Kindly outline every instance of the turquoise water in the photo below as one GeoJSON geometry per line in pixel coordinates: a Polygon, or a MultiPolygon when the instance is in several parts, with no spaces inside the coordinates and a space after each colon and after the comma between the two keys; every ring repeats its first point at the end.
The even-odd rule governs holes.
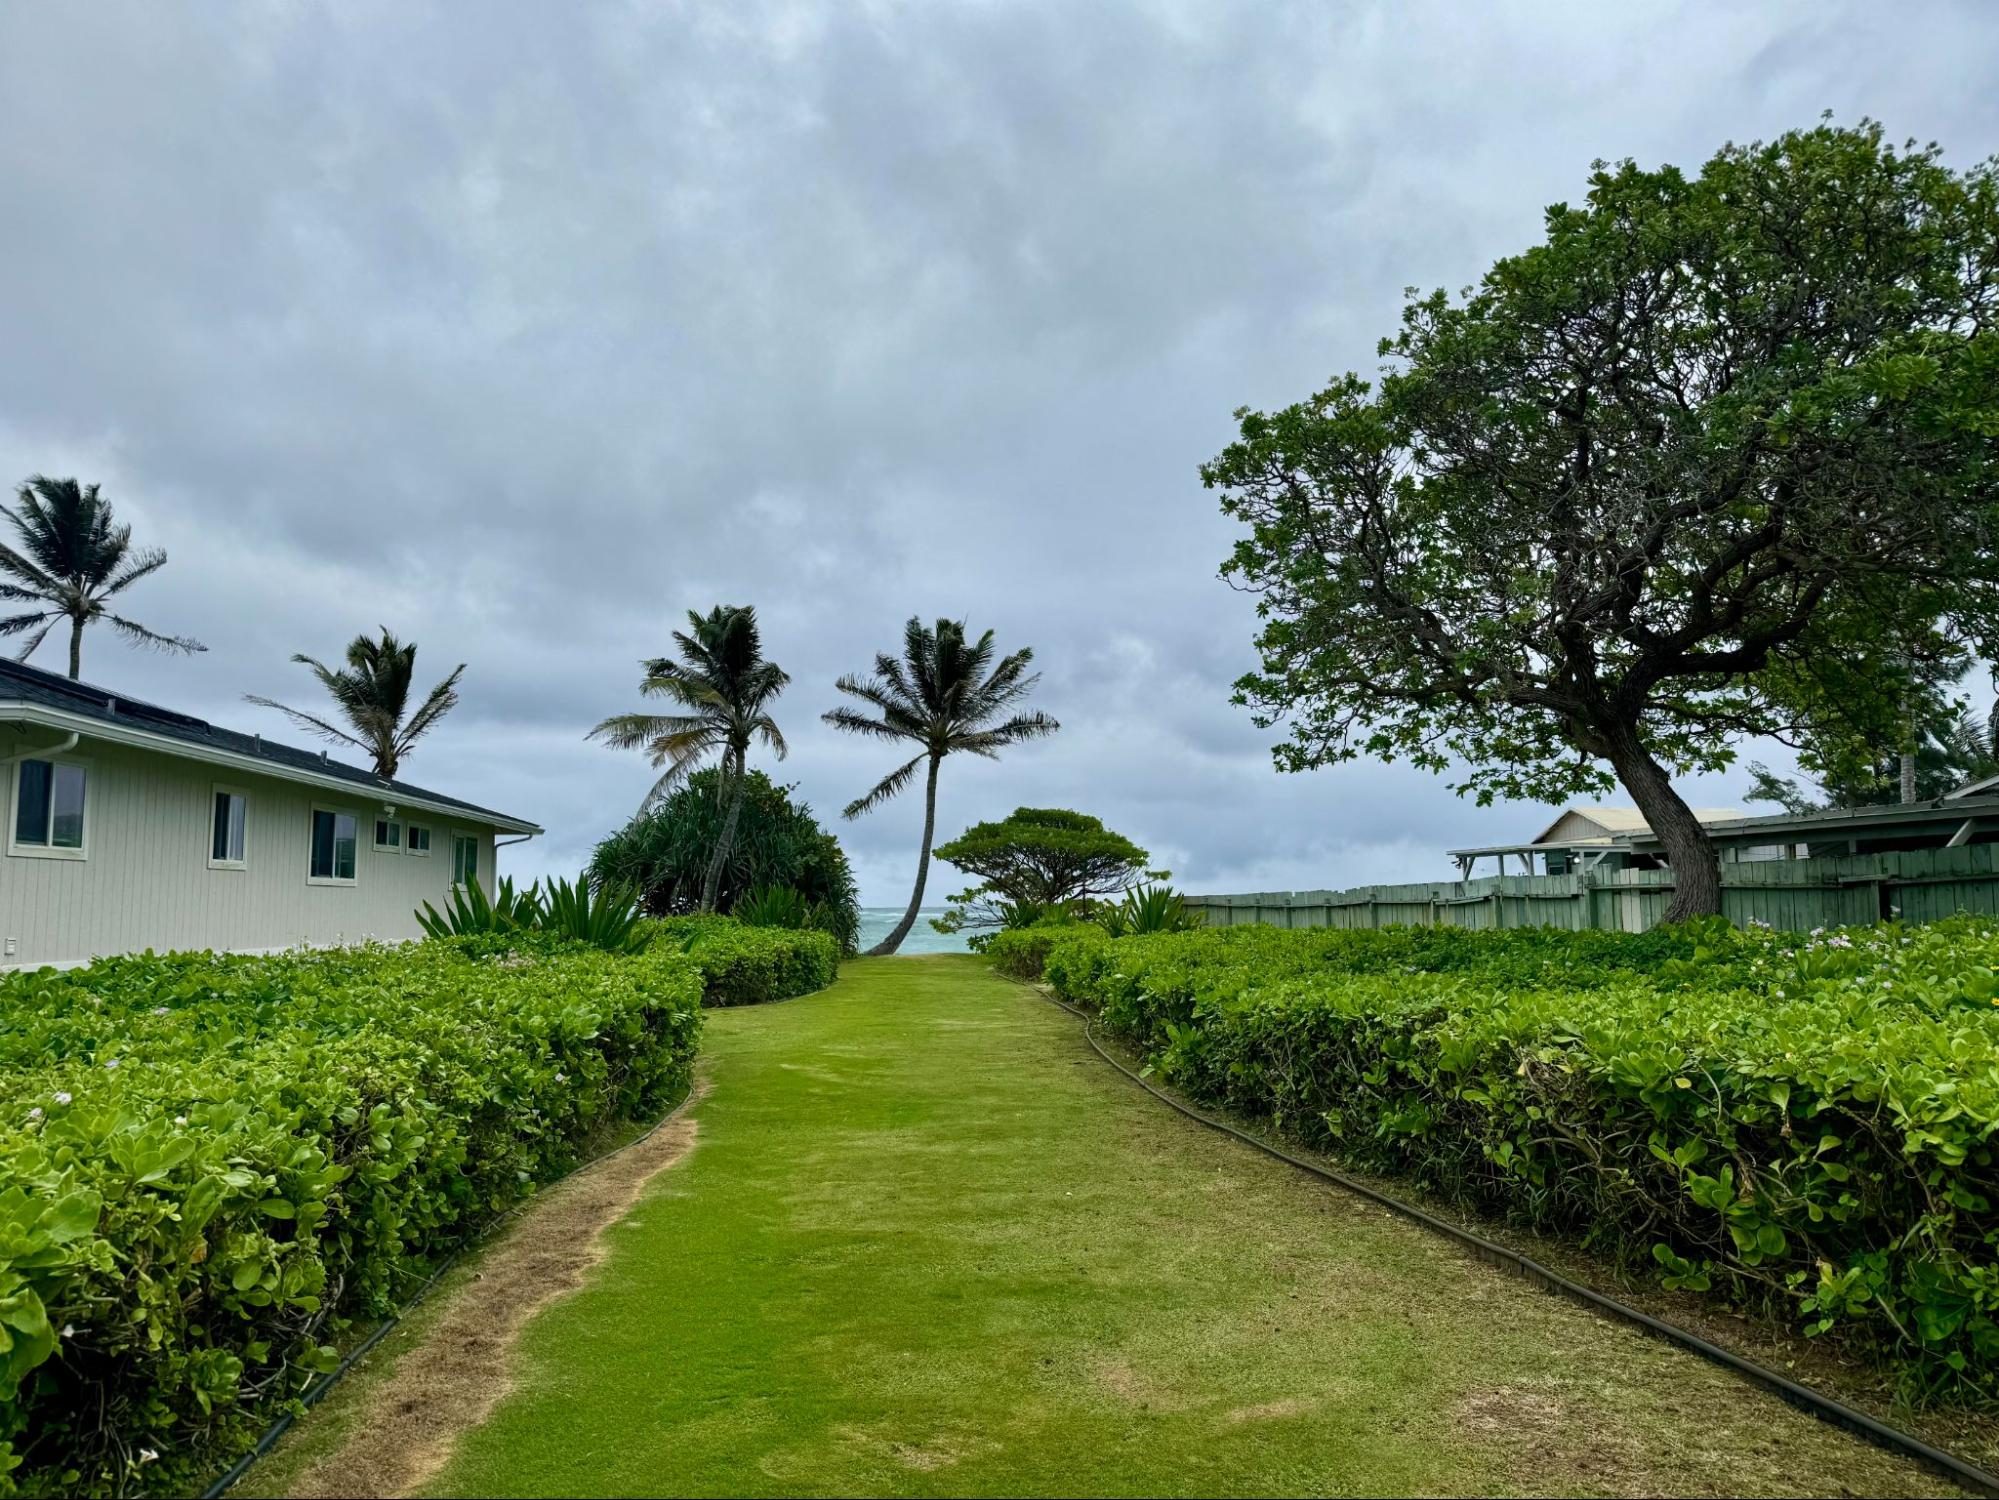
{"type": "MultiPolygon", "coordinates": [[[[915,924],[898,949],[899,954],[958,952],[968,951],[963,936],[938,934],[930,925],[930,918],[941,915],[944,907],[922,908],[915,924]]],[[[862,907],[860,914],[858,948],[864,952],[881,940],[900,919],[906,907],[862,907]]]]}

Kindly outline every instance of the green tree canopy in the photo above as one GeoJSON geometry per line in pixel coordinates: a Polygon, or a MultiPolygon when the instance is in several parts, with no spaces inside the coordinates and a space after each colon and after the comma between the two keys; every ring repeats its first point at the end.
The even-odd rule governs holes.
{"type": "Polygon", "coordinates": [[[1544,243],[1497,263],[1462,299],[1412,295],[1377,385],[1351,375],[1279,413],[1239,411],[1240,437],[1202,472],[1246,530],[1223,574],[1259,597],[1261,668],[1237,684],[1260,725],[1289,724],[1276,761],[1294,771],[1370,753],[1461,773],[1459,792],[1554,801],[1622,783],[1660,837],[1676,874],[1672,920],[1720,908],[1714,848],[1669,777],[1727,764],[1741,735],[1792,733],[1834,712],[1824,670],[1840,664],[1840,716],[1872,741],[1893,744],[1903,715],[1894,661],[1965,643],[1989,661],[1999,629],[1999,165],[1951,171],[1936,148],[1893,148],[1867,123],[1789,133],[1772,143],[1725,147],[1692,179],[1672,167],[1598,166],[1585,204],[1548,209],[1544,243]]]}
{"type": "MultiPolygon", "coordinates": [[[[818,909],[820,922],[850,953],[856,945],[859,923],[858,891],[847,858],[836,838],[819,825],[807,804],[792,800],[793,788],[777,786],[763,771],[750,770],[741,778],[742,798],[735,837],[722,872],[715,909],[728,913],[748,892],[767,887],[789,887],[818,909]]],[[[693,773],[663,799],[647,807],[595,848],[588,871],[592,881],[636,887],[650,915],[679,915],[699,910],[712,853],[729,809],[720,796],[721,768],[712,767],[693,773]]]]}
{"type": "Polygon", "coordinates": [[[975,878],[979,883],[951,898],[953,905],[932,925],[944,932],[997,928],[1006,924],[1009,912],[1058,908],[1122,894],[1144,874],[1148,851],[1104,827],[1099,819],[1069,810],[1020,808],[1002,821],[981,822],[935,850],[935,856],[975,878]]]}

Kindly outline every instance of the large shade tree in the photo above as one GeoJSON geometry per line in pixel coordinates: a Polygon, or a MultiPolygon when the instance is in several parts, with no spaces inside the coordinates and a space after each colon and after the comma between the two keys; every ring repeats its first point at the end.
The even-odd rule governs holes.
{"type": "Polygon", "coordinates": [[[1002,749],[1055,732],[1060,725],[1046,713],[1017,709],[1040,679],[1027,671],[1033,655],[1028,647],[995,660],[994,631],[968,642],[963,622],[940,619],[932,629],[913,616],[906,625],[901,659],[878,653],[872,676],[843,675],[836,688],[865,704],[867,712],[844,706],[826,712],[823,720],[839,729],[916,748],[912,756],[844,809],[845,818],[855,819],[897,795],[923,773],[925,780],[925,811],[918,866],[911,899],[903,917],[868,956],[894,954],[913,926],[921,909],[934,837],[938,775],[943,759],[956,752],[996,758],[1002,749]]]}
{"type": "Polygon", "coordinates": [[[298,726],[332,742],[353,748],[368,756],[378,777],[393,779],[418,740],[431,730],[458,702],[457,686],[466,666],[461,662],[412,709],[416,643],[400,641],[384,626],[377,639],[358,634],[345,650],[345,667],[331,667],[305,654],[295,654],[291,660],[306,667],[331,698],[341,723],[253,694],[247,701],[282,712],[298,726]]]}
{"type": "Polygon", "coordinates": [[[1246,530],[1223,574],[1259,597],[1261,668],[1237,684],[1260,724],[1289,723],[1277,764],[1296,771],[1369,753],[1460,772],[1459,792],[1554,801],[1621,782],[1660,838],[1675,872],[1672,920],[1720,909],[1715,850],[1670,777],[1727,764],[1741,735],[1797,735],[1831,714],[1872,742],[1894,744],[1905,720],[1901,662],[1967,645],[1989,660],[1998,630],[1994,452],[1999,449],[1999,174],[1992,163],[1953,172],[1934,148],[1891,148],[1875,125],[1827,126],[1722,150],[1692,179],[1672,168],[1598,167],[1585,204],[1548,209],[1545,242],[1496,264],[1462,299],[1412,295],[1377,384],[1350,375],[1281,412],[1239,411],[1240,437],[1202,471],[1246,530]]]}
{"type": "Polygon", "coordinates": [[[781,761],[788,748],[769,708],[791,679],[763,656],[756,614],[753,606],[716,606],[706,615],[688,611],[689,631],[673,633],[682,658],[661,657],[645,662],[641,693],[669,701],[678,711],[665,714],[642,712],[614,716],[599,723],[588,736],[621,749],[643,749],[660,773],[641,810],[655,806],[698,766],[713,756],[720,771],[715,790],[724,812],[719,832],[708,854],[700,910],[712,913],[735,839],[746,792],[747,755],[752,742],[759,739],[781,761]]]}
{"type": "Polygon", "coordinates": [[[101,497],[99,485],[37,475],[18,486],[14,507],[0,507],[14,534],[14,546],[0,545],[0,603],[29,606],[0,619],[0,636],[31,632],[16,656],[25,662],[59,623],[69,626],[68,677],[80,678],[83,632],[88,625],[102,618],[135,644],[181,653],[201,652],[207,648],[192,638],[161,634],[107,607],[107,602],[167,563],[164,549],[133,549],[129,524],[117,524],[111,502],[101,497]]]}

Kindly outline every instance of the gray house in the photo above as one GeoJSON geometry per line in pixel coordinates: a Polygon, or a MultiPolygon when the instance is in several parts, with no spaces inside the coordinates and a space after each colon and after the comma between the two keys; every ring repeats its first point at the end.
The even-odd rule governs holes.
{"type": "Polygon", "coordinates": [[[454,884],[477,880],[490,892],[499,848],[543,831],[533,823],[332,760],[14,662],[0,661],[0,772],[4,772],[6,845],[0,864],[0,968],[72,964],[117,952],[199,948],[252,951],[415,937],[419,902],[443,903],[454,884]]]}

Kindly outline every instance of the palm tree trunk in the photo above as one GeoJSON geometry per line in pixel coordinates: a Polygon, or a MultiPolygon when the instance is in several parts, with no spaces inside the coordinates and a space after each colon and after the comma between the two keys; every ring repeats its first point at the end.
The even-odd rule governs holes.
{"type": "Polygon", "coordinates": [[[713,913],[718,902],[721,877],[731,850],[746,793],[746,763],[739,757],[725,757],[722,768],[722,780],[728,784],[729,806],[705,875],[701,905],[702,913],[713,913]]]}
{"type": "Polygon", "coordinates": [[[869,950],[865,956],[886,956],[894,954],[913,927],[919,912],[926,885],[928,864],[934,835],[937,779],[942,756],[932,754],[927,775],[925,820],[919,862],[913,893],[907,910],[898,923],[881,942],[869,950]]]}
{"type": "Polygon", "coordinates": [[[68,675],[71,680],[80,680],[81,648],[84,622],[72,617],[70,638],[68,675]]]}

